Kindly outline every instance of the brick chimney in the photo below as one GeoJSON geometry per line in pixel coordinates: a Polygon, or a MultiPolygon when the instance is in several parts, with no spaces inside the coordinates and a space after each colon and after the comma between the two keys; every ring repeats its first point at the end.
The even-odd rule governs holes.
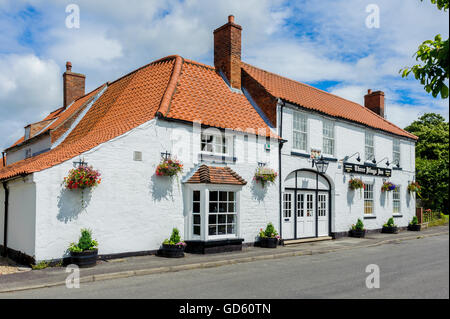
{"type": "Polygon", "coordinates": [[[77,73],[71,72],[72,65],[69,60],[66,64],[66,71],[63,75],[63,107],[66,108],[71,103],[78,98],[85,95],[85,75],[77,73]]]}
{"type": "Polygon", "coordinates": [[[237,89],[241,89],[241,35],[242,27],[234,23],[234,16],[230,15],[228,18],[228,23],[214,30],[214,64],[217,71],[222,70],[232,87],[237,89]]]}
{"type": "Polygon", "coordinates": [[[370,88],[367,93],[364,97],[364,101],[365,107],[371,110],[379,115],[384,118],[385,116],[384,94],[385,93],[381,91],[377,91],[373,92],[370,88]]]}

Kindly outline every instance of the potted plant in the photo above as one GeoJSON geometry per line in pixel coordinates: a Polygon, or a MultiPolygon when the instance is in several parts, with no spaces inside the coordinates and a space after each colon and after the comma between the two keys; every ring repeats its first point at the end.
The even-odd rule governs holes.
{"type": "Polygon", "coordinates": [[[265,230],[264,231],[261,227],[259,235],[260,239],[260,246],[266,248],[276,248],[280,237],[274,227],[272,223],[268,223],[265,230]]]}
{"type": "Polygon", "coordinates": [[[169,157],[170,158],[167,158],[163,159],[157,167],[155,172],[157,176],[168,176],[170,177],[175,176],[182,172],[183,166],[179,160],[173,159],[169,157]]]}
{"type": "Polygon", "coordinates": [[[421,226],[418,222],[418,220],[417,216],[414,216],[408,226],[408,230],[413,231],[419,231],[421,230],[421,226]]]}
{"type": "Polygon", "coordinates": [[[395,190],[397,187],[396,185],[389,181],[385,182],[384,182],[381,188],[382,193],[383,192],[387,192],[395,190]]]}
{"type": "Polygon", "coordinates": [[[164,240],[164,241],[160,250],[160,255],[164,257],[173,258],[177,258],[184,257],[184,251],[186,246],[186,242],[182,241],[177,228],[173,228],[172,233],[169,239],[164,240]]]}
{"type": "Polygon", "coordinates": [[[267,167],[261,166],[263,167],[258,167],[255,172],[253,179],[254,180],[258,183],[260,182],[263,188],[267,183],[274,183],[278,174],[272,169],[267,167]]]}
{"type": "Polygon", "coordinates": [[[364,238],[365,236],[366,230],[364,229],[364,225],[360,218],[358,219],[356,224],[353,224],[351,227],[350,232],[350,236],[353,237],[360,238],[364,238]]]}
{"type": "Polygon", "coordinates": [[[88,267],[95,266],[98,255],[98,242],[92,239],[92,231],[88,229],[81,229],[81,235],[79,239],[78,243],[71,243],[68,250],[70,251],[71,257],[71,263],[79,266],[80,267],[88,267]]]}
{"type": "Polygon", "coordinates": [[[421,187],[418,182],[417,182],[414,181],[409,184],[408,185],[407,189],[409,194],[414,193],[416,193],[421,199],[420,190],[421,192],[421,187]]]}
{"type": "Polygon", "coordinates": [[[398,233],[398,229],[397,225],[394,224],[394,218],[392,217],[387,221],[388,222],[384,224],[382,229],[382,233],[387,233],[394,234],[398,233]]]}

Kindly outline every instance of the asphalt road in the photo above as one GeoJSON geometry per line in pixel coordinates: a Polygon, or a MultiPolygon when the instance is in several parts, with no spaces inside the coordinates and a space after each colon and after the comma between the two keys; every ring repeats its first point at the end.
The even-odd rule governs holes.
{"type": "Polygon", "coordinates": [[[394,244],[387,244],[376,247],[351,250],[340,252],[309,256],[303,256],[225,266],[221,267],[135,277],[81,284],[80,288],[55,287],[4,294],[0,294],[0,298],[181,298],[348,298],[449,298],[449,235],[433,237],[405,241],[394,244]],[[366,288],[366,267],[370,264],[377,264],[380,270],[380,288],[366,288]]]}

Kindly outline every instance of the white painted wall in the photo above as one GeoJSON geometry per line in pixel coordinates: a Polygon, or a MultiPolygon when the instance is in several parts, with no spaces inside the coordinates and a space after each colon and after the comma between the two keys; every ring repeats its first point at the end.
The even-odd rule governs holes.
{"type": "MultiPolygon", "coordinates": [[[[70,242],[77,241],[82,227],[92,228],[95,239],[100,243],[99,254],[108,254],[152,250],[158,249],[162,241],[169,237],[173,227],[179,228],[184,238],[186,215],[184,200],[187,188],[182,184],[182,180],[158,177],[153,173],[160,161],[160,152],[169,151],[184,163],[184,176],[190,176],[198,162],[197,155],[200,148],[200,134],[191,126],[177,123],[153,120],[83,154],[84,160],[102,173],[102,183],[91,192],[85,191],[86,207],[81,209],[81,191],[68,191],[60,184],[73,166],[72,162],[78,158],[60,164],[35,174],[37,203],[36,212],[36,260],[43,260],[63,257],[70,242]],[[142,151],[142,161],[133,161],[133,151],[142,151]]],[[[242,237],[248,242],[254,242],[260,228],[264,227],[270,220],[278,228],[279,217],[278,210],[278,184],[269,186],[264,190],[251,182],[257,163],[243,160],[246,141],[239,133],[235,140],[237,162],[227,164],[249,183],[241,190],[240,228],[242,237]]],[[[259,152],[259,160],[263,160],[277,170],[277,143],[273,142],[270,154],[264,151],[265,140],[261,140],[248,157],[259,152]]]]}
{"type": "Polygon", "coordinates": [[[4,212],[4,208],[5,194],[2,183],[0,183],[0,244],[3,245],[4,237],[4,217],[5,219],[4,212]]]}
{"type": "Polygon", "coordinates": [[[31,153],[34,154],[43,150],[50,149],[51,143],[50,135],[46,134],[38,139],[33,140],[33,142],[8,151],[6,155],[7,165],[9,165],[18,161],[25,159],[26,150],[31,148],[31,153]]]}
{"type": "MultiPolygon", "coordinates": [[[[326,175],[334,186],[332,190],[332,232],[343,232],[349,230],[350,226],[356,222],[358,218],[362,219],[367,229],[379,229],[392,215],[392,191],[385,194],[380,193],[384,178],[364,175],[354,175],[365,181],[374,181],[375,199],[375,219],[363,219],[364,215],[363,209],[364,201],[359,191],[354,192],[348,189],[349,174],[344,174],[342,164],[338,162],[330,162],[326,175]]],[[[415,142],[405,138],[401,138],[376,130],[371,130],[374,134],[375,154],[377,161],[387,156],[392,164],[393,138],[399,138],[401,142],[401,170],[392,170],[392,176],[389,180],[401,187],[401,205],[402,217],[394,218],[397,226],[406,226],[415,214],[415,199],[408,194],[407,189],[408,183],[413,180],[415,173],[415,142]]],[[[360,152],[362,160],[360,164],[364,162],[365,130],[370,130],[362,126],[313,113],[305,112],[308,117],[309,132],[308,137],[308,150],[315,149],[322,149],[322,124],[324,119],[331,120],[335,122],[335,158],[339,160],[356,152],[360,152]]],[[[289,140],[282,149],[282,181],[288,178],[289,173],[302,168],[311,168],[313,162],[309,159],[291,155],[293,139],[292,129],[293,125],[293,106],[286,104],[283,110],[283,138],[289,140]]],[[[385,160],[377,165],[385,168],[385,160]]],[[[358,163],[354,156],[349,162],[358,163]]],[[[283,187],[288,186],[289,181],[284,183],[283,187]]]]}

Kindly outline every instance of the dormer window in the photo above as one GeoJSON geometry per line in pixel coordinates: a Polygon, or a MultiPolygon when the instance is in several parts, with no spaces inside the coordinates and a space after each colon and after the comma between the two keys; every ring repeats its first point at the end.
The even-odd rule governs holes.
{"type": "Polygon", "coordinates": [[[29,158],[32,157],[32,152],[31,148],[29,148],[25,150],[25,158],[29,158]]]}
{"type": "Polygon", "coordinates": [[[31,127],[30,125],[26,127],[25,128],[25,132],[24,139],[26,140],[30,138],[30,133],[31,127]]]}

